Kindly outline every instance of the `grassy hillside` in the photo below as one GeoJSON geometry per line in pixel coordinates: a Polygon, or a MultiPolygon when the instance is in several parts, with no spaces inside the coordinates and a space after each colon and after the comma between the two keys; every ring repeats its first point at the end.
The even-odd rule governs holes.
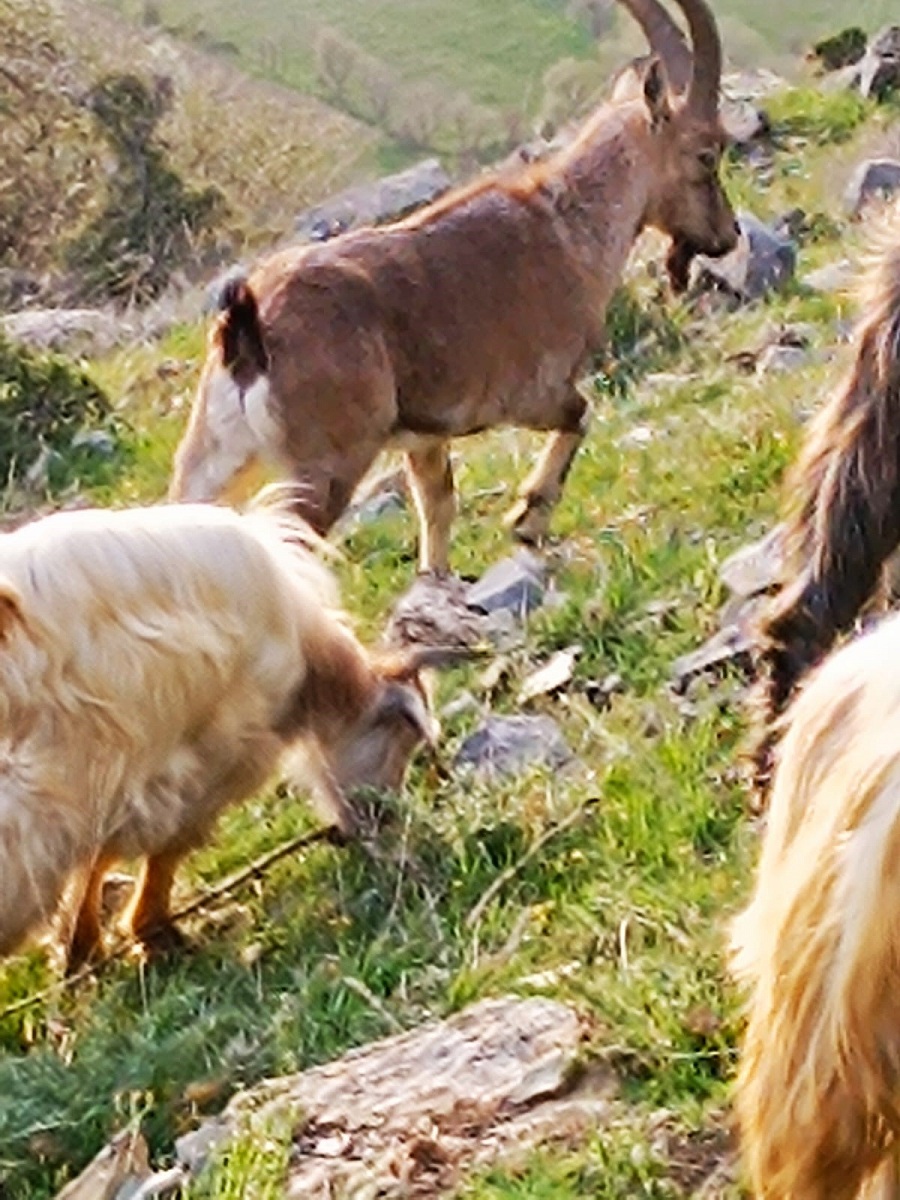
{"type": "MultiPolygon", "coordinates": [[[[555,649],[580,642],[575,690],[536,705],[557,718],[580,762],[564,774],[539,771],[491,786],[416,768],[375,861],[361,849],[319,846],[281,863],[262,881],[188,924],[196,952],[146,969],[128,960],[0,1019],[0,1194],[7,1200],[46,1200],[118,1128],[138,1118],[163,1161],[175,1137],[249,1081],[323,1061],[387,1031],[383,1010],[404,1027],[499,991],[549,993],[574,1003],[594,1021],[593,1052],[619,1082],[610,1122],[585,1144],[538,1153],[521,1168],[468,1180],[458,1200],[555,1200],[567,1197],[664,1200],[698,1194],[685,1162],[720,1163],[740,1015],[722,961],[724,920],[745,893],[756,844],[739,761],[744,718],[735,678],[679,698],[666,687],[673,661],[714,629],[722,595],[716,569],[727,554],[774,521],[780,480],[807,416],[841,370],[838,324],[853,310],[847,297],[813,294],[797,283],[784,294],[739,313],[706,315],[664,300],[647,265],[657,254],[651,243],[632,263],[629,284],[642,316],[621,304],[612,318],[616,358],[596,368],[593,429],[572,471],[549,559],[564,603],[533,615],[524,650],[512,655],[510,683],[492,695],[495,709],[514,711],[518,679],[555,649]],[[728,355],[756,345],[767,328],[783,320],[808,323],[815,353],[801,369],[762,378],[744,373],[728,355]],[[600,803],[532,860],[527,851],[551,825],[594,796],[600,803]],[[578,683],[614,673],[623,681],[607,710],[595,708],[578,683]],[[504,869],[516,865],[474,929],[466,919],[504,869]]],[[[768,218],[798,204],[818,217],[800,251],[800,272],[858,251],[861,231],[845,222],[836,197],[858,155],[886,144],[899,113],[798,91],[773,104],[781,139],[769,176],[738,162],[728,167],[731,194],[768,218]]],[[[112,480],[84,473],[80,492],[107,504],[162,497],[202,351],[203,330],[178,328],[160,344],[125,349],[88,365],[93,378],[119,402],[130,432],[128,468],[112,480]]],[[[455,570],[474,575],[509,548],[499,523],[538,441],[511,433],[482,437],[458,447],[461,506],[452,553],[455,570]]],[[[414,521],[402,512],[356,531],[340,569],[346,603],[372,637],[414,572],[414,521]]],[[[313,824],[304,800],[269,791],[225,818],[213,843],[192,859],[178,886],[185,898],[313,824]]],[[[223,1166],[196,1197],[274,1196],[287,1147],[275,1144],[223,1166]]],[[[0,966],[0,1009],[32,996],[55,978],[43,953],[35,949],[0,966]]],[[[466,689],[486,700],[478,668],[459,668],[440,681],[442,704],[466,689]]],[[[470,709],[445,720],[443,753],[448,761],[477,718],[470,709]]],[[[726,1176],[711,1195],[732,1200],[740,1193],[726,1176]]]]}
{"type": "MultiPolygon", "coordinates": [[[[591,58],[599,53],[608,62],[617,61],[622,45],[635,42],[631,18],[613,8],[610,27],[599,40],[592,37],[586,23],[576,17],[580,7],[568,0],[461,0],[451,5],[432,0],[262,0],[254,6],[252,29],[247,27],[244,7],[230,0],[106,0],[138,21],[149,15],[190,38],[219,41],[261,73],[274,73],[293,87],[315,90],[314,47],[317,31],[326,25],[351,39],[405,81],[431,81],[466,94],[473,100],[490,106],[524,108],[533,113],[540,100],[540,81],[545,71],[562,57],[591,58]]],[[[713,7],[725,30],[728,50],[739,65],[785,65],[814,40],[847,24],[861,24],[871,31],[897,16],[891,0],[789,0],[781,5],[772,0],[715,0],[713,7]]]]}

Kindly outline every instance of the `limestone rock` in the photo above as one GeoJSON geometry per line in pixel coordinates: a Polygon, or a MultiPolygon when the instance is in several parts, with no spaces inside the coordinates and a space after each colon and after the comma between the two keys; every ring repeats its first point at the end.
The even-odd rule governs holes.
{"type": "Polygon", "coordinates": [[[295,232],[299,240],[322,241],[353,227],[379,224],[399,218],[436,199],[451,186],[451,180],[437,158],[430,158],[422,161],[405,170],[370,183],[350,188],[301,214],[295,222],[295,232]]]}
{"type": "MultiPolygon", "coordinates": [[[[232,1099],[224,1114],[213,1122],[206,1142],[220,1142],[242,1126],[264,1129],[280,1119],[289,1121],[294,1132],[284,1196],[304,1200],[415,1200],[452,1194],[466,1171],[487,1167],[538,1145],[548,1138],[583,1138],[610,1114],[612,1080],[602,1080],[592,1087],[577,1085],[577,1064],[585,1031],[577,1015],[567,1006],[542,998],[508,998],[485,1000],[452,1017],[355,1050],[334,1062],[264,1084],[232,1099]]],[[[180,1139],[179,1154],[193,1149],[180,1139]]]]}
{"type": "Polygon", "coordinates": [[[105,310],[86,308],[71,309],[49,308],[31,308],[0,317],[0,332],[10,339],[40,350],[72,350],[76,348],[96,352],[103,352],[135,337],[136,332],[133,326],[119,316],[105,310]]]}
{"type": "Polygon", "coordinates": [[[518,617],[526,615],[541,604],[545,591],[544,585],[545,565],[540,557],[528,550],[520,550],[514,555],[495,564],[475,583],[470,586],[467,593],[466,602],[469,608],[488,615],[502,609],[508,610],[518,617]]]}

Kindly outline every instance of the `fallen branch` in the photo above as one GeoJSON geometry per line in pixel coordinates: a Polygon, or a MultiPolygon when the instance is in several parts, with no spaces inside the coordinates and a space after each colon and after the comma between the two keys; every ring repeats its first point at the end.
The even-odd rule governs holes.
{"type": "MultiPolygon", "coordinates": [[[[333,831],[329,826],[300,835],[259,857],[215,886],[174,911],[171,915],[173,920],[182,919],[206,908],[224,896],[232,893],[248,882],[261,876],[275,864],[296,851],[333,837],[333,831]]],[[[83,966],[75,973],[59,980],[38,992],[17,1001],[0,1011],[0,1021],[44,1001],[64,993],[89,976],[97,976],[110,964],[128,955],[139,943],[134,939],[127,939],[116,946],[100,962],[83,966]]]]}
{"type": "Polygon", "coordinates": [[[522,857],[503,871],[495,878],[469,913],[465,921],[467,929],[475,927],[481,919],[487,907],[507,883],[512,879],[555,837],[575,825],[589,813],[599,802],[599,797],[592,797],[561,820],[546,830],[536,839],[522,857]]]}

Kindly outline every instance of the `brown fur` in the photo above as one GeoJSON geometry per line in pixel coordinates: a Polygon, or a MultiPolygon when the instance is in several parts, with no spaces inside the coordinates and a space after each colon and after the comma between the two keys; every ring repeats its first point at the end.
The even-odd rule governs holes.
{"type": "Polygon", "coordinates": [[[900,1195],[900,728],[900,615],[894,614],[869,633],[838,650],[812,676],[787,713],[753,900],[733,928],[734,970],[749,985],[749,1010],[735,1097],[744,1162],[755,1198],[766,1200],[894,1200],[900,1195]]]}
{"type": "Polygon", "coordinates": [[[779,717],[805,673],[825,654],[838,636],[848,631],[876,594],[886,561],[900,543],[900,209],[897,205],[876,243],[874,259],[862,282],[861,314],[854,336],[852,369],[813,421],[786,490],[794,505],[786,525],[785,578],[762,623],[762,735],[755,757],[760,788],[765,791],[779,717]]]}
{"type": "Polygon", "coordinates": [[[393,441],[405,448],[421,526],[420,557],[423,568],[446,570],[455,497],[448,450],[450,439],[505,425],[556,433],[525,485],[510,520],[522,540],[540,540],[585,430],[587,405],[577,386],[603,336],[605,310],[639,231],[650,225],[707,254],[723,254],[736,243],[735,219],[717,176],[723,138],[707,68],[720,69],[715,25],[701,0],[679,0],[705,30],[711,62],[701,63],[685,97],[671,96],[658,60],[647,66],[641,99],[600,109],[570,146],[547,160],[484,178],[394,225],[351,232],[323,244],[286,250],[262,262],[248,278],[270,367],[255,401],[278,432],[238,442],[227,410],[244,402],[246,384],[229,391],[222,350],[238,325],[251,332],[244,315],[229,307],[212,331],[209,352],[186,436],[177,450],[171,494],[176,499],[214,499],[253,454],[268,454],[303,487],[299,510],[319,532],[328,531],[379,452],[393,441]]]}

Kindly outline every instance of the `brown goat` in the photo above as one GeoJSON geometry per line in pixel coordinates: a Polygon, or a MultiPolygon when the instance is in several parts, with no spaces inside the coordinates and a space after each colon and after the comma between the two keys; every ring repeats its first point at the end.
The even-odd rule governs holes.
{"type": "Polygon", "coordinates": [[[885,563],[900,543],[900,204],[892,212],[875,243],[875,256],[863,279],[859,321],[854,335],[854,359],[849,373],[813,421],[786,490],[794,506],[786,526],[784,580],[765,615],[761,626],[762,732],[756,755],[757,782],[764,792],[771,767],[771,752],[778,720],[802,677],[828,650],[839,635],[849,630],[877,591],[885,563]]]}
{"type": "Polygon", "coordinates": [[[177,866],[191,849],[206,840],[219,812],[259,789],[290,752],[298,750],[322,814],[346,836],[357,824],[348,795],[356,786],[399,787],[415,747],[437,735],[417,672],[448,657],[421,647],[384,660],[368,655],[345,623],[329,575],[303,544],[310,539],[298,520],[273,511],[242,514],[208,505],[172,505],[119,511],[97,509],[55,514],[0,538],[0,710],[4,743],[0,763],[0,955],[11,952],[31,931],[52,916],[70,882],[69,968],[95,955],[100,943],[99,902],[104,873],[117,858],[145,858],[144,870],[125,922],[131,935],[151,945],[174,937],[168,900],[177,866]]]}
{"type": "Polygon", "coordinates": [[[587,405],[577,386],[603,336],[605,311],[639,232],[655,226],[692,251],[721,256],[736,244],[737,224],[717,174],[724,141],[717,110],[722,51],[714,19],[704,0],[679,0],[691,27],[695,63],[686,92],[674,97],[659,58],[646,64],[640,99],[601,107],[571,144],[548,159],[481,179],[396,224],[346,233],[324,244],[288,249],[263,261],[245,281],[234,281],[223,296],[225,311],[216,322],[188,428],[176,454],[171,496],[180,500],[212,499],[224,493],[250,464],[267,458],[300,485],[299,512],[322,534],[330,528],[380,451],[392,443],[404,447],[420,521],[421,568],[447,570],[455,498],[449,451],[450,439],[505,425],[554,433],[508,518],[518,538],[532,542],[542,539],[572,461],[585,433],[587,405]]]}

